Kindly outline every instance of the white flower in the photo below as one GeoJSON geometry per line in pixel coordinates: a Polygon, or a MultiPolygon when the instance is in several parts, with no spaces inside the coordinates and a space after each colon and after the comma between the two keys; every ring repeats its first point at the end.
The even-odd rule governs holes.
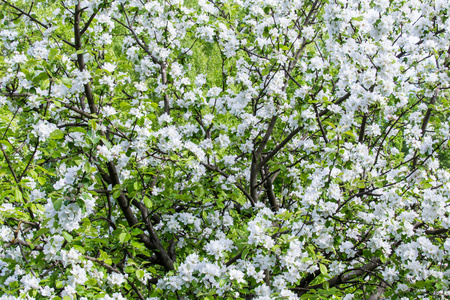
{"type": "Polygon", "coordinates": [[[315,31],[313,27],[311,26],[307,26],[303,28],[302,33],[303,37],[307,40],[310,40],[314,35],[315,31]]]}
{"type": "Polygon", "coordinates": [[[444,248],[449,254],[450,252],[450,238],[447,238],[444,244],[444,248]]]}
{"type": "Polygon", "coordinates": [[[158,119],[159,124],[161,124],[165,122],[169,123],[172,122],[173,118],[169,115],[166,113],[165,113],[161,115],[158,119]]]}
{"type": "Polygon", "coordinates": [[[64,229],[70,232],[79,228],[80,227],[79,222],[80,222],[82,218],[82,214],[81,209],[76,203],[72,203],[66,206],[64,204],[58,212],[58,215],[59,223],[63,229],[64,229]]]}
{"type": "Polygon", "coordinates": [[[387,267],[385,270],[381,271],[382,277],[383,275],[383,280],[384,280],[389,283],[393,283],[397,278],[398,280],[398,273],[395,267],[387,267]]]}
{"type": "Polygon", "coordinates": [[[215,116],[211,114],[207,114],[203,116],[203,121],[205,125],[205,126],[209,126],[211,123],[214,117],[215,116]]]}
{"type": "Polygon", "coordinates": [[[355,246],[350,241],[346,241],[339,246],[339,250],[342,252],[346,253],[349,257],[353,257],[356,253],[356,251],[352,249],[355,246]]]}
{"type": "Polygon", "coordinates": [[[89,82],[90,78],[92,77],[89,71],[87,70],[80,71],[77,69],[73,71],[73,75],[75,76],[74,81],[84,84],[90,83],[89,82]]]}
{"type": "Polygon", "coordinates": [[[72,276],[69,276],[69,280],[70,284],[75,285],[82,285],[88,280],[86,270],[82,267],[78,265],[73,265],[71,271],[72,276]]]}
{"type": "Polygon", "coordinates": [[[4,225],[0,227],[0,237],[3,241],[7,242],[11,241],[14,237],[13,231],[8,227],[4,225]]]}
{"type": "Polygon", "coordinates": [[[7,98],[3,96],[0,96],[0,106],[2,106],[6,104],[7,102],[7,98]]]}
{"type": "Polygon", "coordinates": [[[192,142],[188,141],[185,144],[185,148],[189,150],[197,156],[197,157],[200,161],[204,161],[206,156],[204,152],[199,146],[192,142]]]}
{"type": "Polygon", "coordinates": [[[145,82],[140,82],[136,84],[135,85],[135,86],[137,90],[142,92],[147,91],[148,87],[147,89],[147,86],[145,82]]]}
{"type": "Polygon", "coordinates": [[[20,280],[21,282],[24,290],[27,291],[31,289],[39,289],[39,287],[40,279],[33,276],[29,274],[27,274],[20,280]]]}
{"type": "Polygon", "coordinates": [[[239,148],[243,151],[241,152],[247,153],[251,153],[249,152],[253,151],[254,145],[252,141],[253,140],[248,139],[244,144],[241,144],[239,148]]]}
{"type": "Polygon", "coordinates": [[[202,74],[199,74],[195,79],[195,84],[199,87],[203,86],[206,82],[206,75],[202,74]]]}
{"type": "Polygon", "coordinates": [[[108,283],[109,281],[110,285],[114,285],[121,286],[126,280],[124,276],[124,275],[117,273],[112,273],[112,274],[108,276],[108,283]]]}
{"type": "Polygon", "coordinates": [[[205,247],[206,252],[210,255],[214,255],[216,259],[218,259],[224,257],[226,251],[230,251],[235,248],[237,247],[233,246],[233,242],[229,239],[220,239],[218,240],[210,241],[205,247]]]}
{"type": "Polygon", "coordinates": [[[103,70],[104,69],[112,73],[115,70],[116,66],[117,65],[107,62],[109,63],[105,63],[103,66],[103,70]]]}
{"type": "Polygon", "coordinates": [[[111,116],[116,114],[117,112],[113,107],[109,106],[105,106],[103,109],[103,115],[107,117],[111,116]]]}
{"type": "Polygon", "coordinates": [[[236,161],[237,156],[233,155],[227,155],[223,157],[223,161],[226,165],[231,166],[235,164],[235,159],[236,161]]]}
{"type": "Polygon", "coordinates": [[[63,264],[65,267],[70,264],[74,264],[78,262],[79,262],[79,258],[81,254],[76,249],[72,248],[69,251],[61,250],[61,260],[63,264]]]}
{"type": "Polygon", "coordinates": [[[42,296],[47,297],[51,297],[54,292],[54,288],[50,288],[49,286],[43,286],[45,287],[40,287],[40,292],[42,296]]]}
{"type": "Polygon", "coordinates": [[[242,271],[234,269],[232,269],[228,272],[229,274],[230,280],[235,280],[239,283],[245,283],[244,277],[244,273],[242,271]]]}
{"type": "Polygon", "coordinates": [[[42,140],[44,141],[47,140],[52,132],[58,129],[56,125],[48,122],[49,121],[43,120],[39,120],[37,124],[35,125],[33,125],[33,130],[32,132],[42,140]]]}
{"type": "Polygon", "coordinates": [[[66,287],[65,285],[63,292],[62,290],[61,296],[66,297],[66,296],[70,298],[71,299],[73,299],[77,292],[76,291],[75,287],[71,285],[67,285],[66,287]]]}
{"type": "Polygon", "coordinates": [[[230,143],[230,140],[228,136],[223,134],[220,134],[218,138],[218,141],[221,147],[224,148],[228,147],[230,143]]]}

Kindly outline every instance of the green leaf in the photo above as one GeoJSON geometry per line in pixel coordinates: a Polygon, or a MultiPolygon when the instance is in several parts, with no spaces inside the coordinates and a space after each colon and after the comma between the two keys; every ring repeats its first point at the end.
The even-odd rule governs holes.
{"type": "Polygon", "coordinates": [[[196,190],[196,194],[198,198],[199,196],[199,198],[203,196],[204,196],[204,190],[200,185],[196,190]]]}
{"type": "Polygon", "coordinates": [[[303,294],[300,299],[305,300],[310,300],[317,299],[318,297],[317,295],[313,294],[303,294]]]}
{"type": "Polygon", "coordinates": [[[42,228],[38,230],[35,234],[35,238],[36,238],[46,233],[51,229],[48,228],[42,228]]]}
{"type": "Polygon", "coordinates": [[[55,105],[56,107],[61,108],[62,107],[62,103],[56,100],[51,99],[53,100],[52,101],[55,105]]]}
{"type": "Polygon", "coordinates": [[[63,231],[62,234],[62,235],[65,239],[66,241],[70,243],[71,242],[73,241],[73,237],[67,232],[63,231]]]}
{"type": "Polygon", "coordinates": [[[353,21],[363,21],[364,19],[364,17],[362,16],[357,16],[359,17],[354,17],[350,19],[353,21]]]}
{"type": "Polygon", "coordinates": [[[221,201],[220,199],[216,201],[217,208],[219,209],[223,209],[225,206],[222,200],[221,201]]]}
{"type": "Polygon", "coordinates": [[[54,48],[52,48],[49,52],[48,58],[51,63],[54,60],[55,56],[59,54],[59,50],[54,48]]]}
{"type": "Polygon", "coordinates": [[[43,90],[47,90],[50,84],[50,83],[49,79],[46,79],[42,81],[40,85],[40,89],[43,90]]]}
{"type": "Polygon", "coordinates": [[[326,275],[327,275],[328,271],[327,272],[327,267],[323,264],[319,264],[319,266],[321,274],[326,275]]]}
{"type": "Polygon", "coordinates": [[[311,257],[311,258],[315,259],[316,258],[315,249],[313,245],[310,245],[306,247],[307,252],[308,252],[311,257]]]}
{"type": "Polygon", "coordinates": [[[146,273],[142,270],[136,270],[136,277],[139,279],[143,278],[145,274],[146,273]]]}
{"type": "Polygon", "coordinates": [[[60,79],[63,84],[67,87],[70,88],[72,85],[72,80],[69,78],[65,78],[67,77],[63,78],[60,79]]]}
{"type": "Polygon", "coordinates": [[[22,202],[23,198],[23,196],[21,192],[17,187],[15,190],[15,198],[17,202],[22,202]]]}
{"type": "Polygon", "coordinates": [[[365,249],[367,250],[363,250],[363,256],[369,258],[373,255],[372,254],[369,250],[365,249]]]}
{"type": "Polygon", "coordinates": [[[433,285],[434,283],[433,281],[429,280],[425,281],[417,281],[414,285],[415,287],[420,288],[429,287],[433,285]]]}
{"type": "Polygon", "coordinates": [[[348,135],[354,138],[356,137],[354,133],[350,131],[347,131],[343,133],[347,135],[348,135]]]}
{"type": "Polygon", "coordinates": [[[80,252],[82,254],[83,254],[87,251],[80,245],[73,245],[73,249],[74,248],[80,252]]]}
{"type": "Polygon", "coordinates": [[[129,103],[125,102],[121,102],[120,105],[121,110],[125,110],[131,107],[131,105],[129,103]]]}
{"type": "Polygon", "coordinates": [[[84,170],[86,173],[90,173],[91,171],[92,166],[91,165],[89,162],[86,162],[84,165],[84,170]]]}
{"type": "Polygon", "coordinates": [[[50,135],[50,138],[53,139],[60,139],[64,138],[64,134],[61,130],[57,129],[58,130],[54,130],[50,135]]]}
{"type": "Polygon", "coordinates": [[[46,169],[41,167],[42,166],[36,165],[35,168],[39,169],[41,171],[46,174],[56,177],[56,175],[54,173],[50,172],[46,169]]]}
{"type": "Polygon", "coordinates": [[[39,183],[39,184],[44,185],[46,181],[46,179],[45,178],[40,176],[40,177],[37,178],[37,179],[39,183]]]}
{"type": "Polygon", "coordinates": [[[337,129],[336,128],[335,124],[332,123],[328,121],[323,121],[323,124],[325,124],[333,128],[333,129],[337,129]]]}
{"type": "Polygon", "coordinates": [[[35,76],[33,80],[35,83],[39,83],[39,84],[43,81],[49,78],[49,77],[46,71],[39,73],[36,77],[35,76]]]}
{"type": "Polygon", "coordinates": [[[131,232],[131,235],[135,236],[141,234],[142,234],[142,230],[138,228],[134,228],[131,232]]]}
{"type": "Polygon", "coordinates": [[[121,190],[119,189],[117,189],[113,194],[113,198],[117,199],[121,194],[121,190]]]}
{"type": "Polygon", "coordinates": [[[270,71],[272,67],[268,67],[262,71],[261,73],[263,76],[267,76],[265,75],[269,74],[270,71]]]}
{"type": "Polygon", "coordinates": [[[123,232],[119,235],[119,242],[123,244],[124,243],[129,240],[129,237],[127,233],[123,232]]]}
{"type": "Polygon", "coordinates": [[[55,210],[59,210],[61,208],[63,201],[63,199],[57,199],[54,203],[53,201],[53,206],[55,210]]]}
{"type": "Polygon", "coordinates": [[[88,121],[89,124],[93,130],[96,130],[97,128],[97,122],[96,124],[95,120],[92,120],[92,119],[88,121]]]}
{"type": "Polygon", "coordinates": [[[384,185],[382,181],[376,181],[374,184],[374,186],[378,188],[382,188],[384,185]]]}
{"type": "Polygon", "coordinates": [[[143,198],[143,201],[146,207],[150,209],[151,209],[153,205],[151,200],[146,196],[143,198]]]}
{"type": "Polygon", "coordinates": [[[249,250],[250,249],[246,248],[242,251],[241,259],[243,259],[244,260],[248,254],[249,252],[249,250]]]}
{"type": "Polygon", "coordinates": [[[4,140],[0,140],[0,144],[2,144],[8,147],[11,147],[11,145],[8,141],[4,140]]]}
{"type": "Polygon", "coordinates": [[[69,132],[79,132],[85,134],[87,134],[87,132],[84,128],[80,127],[71,127],[69,130],[69,132]]]}

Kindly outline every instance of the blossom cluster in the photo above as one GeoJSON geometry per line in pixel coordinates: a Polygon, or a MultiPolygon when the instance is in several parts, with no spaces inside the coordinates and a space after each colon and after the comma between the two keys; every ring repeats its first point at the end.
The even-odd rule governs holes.
{"type": "Polygon", "coordinates": [[[34,1],[3,1],[0,17],[0,149],[0,300],[21,299],[259,299],[442,299],[450,297],[450,177],[448,151],[450,143],[449,103],[450,77],[450,2],[446,0],[385,1],[211,0],[34,1]]]}

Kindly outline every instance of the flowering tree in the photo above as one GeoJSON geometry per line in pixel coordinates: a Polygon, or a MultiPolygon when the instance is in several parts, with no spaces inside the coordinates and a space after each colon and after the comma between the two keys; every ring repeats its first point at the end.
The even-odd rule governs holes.
{"type": "Polygon", "coordinates": [[[448,298],[450,260],[450,175],[442,163],[449,139],[450,2],[443,0],[428,1],[238,0],[171,0],[161,1],[121,0],[59,1],[1,0],[0,117],[1,150],[0,171],[0,299],[382,299],[448,298]]]}

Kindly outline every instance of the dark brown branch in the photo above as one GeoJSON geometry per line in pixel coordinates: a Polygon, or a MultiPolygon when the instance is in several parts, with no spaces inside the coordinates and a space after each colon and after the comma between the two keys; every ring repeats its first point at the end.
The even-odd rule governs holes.
{"type": "MultiPolygon", "coordinates": [[[[375,258],[368,263],[359,268],[348,271],[345,272],[328,280],[329,286],[331,288],[347,282],[362,276],[367,273],[372,271],[382,264],[380,258],[375,258]]],[[[319,289],[323,289],[323,284],[322,283],[307,287],[306,290],[319,289]]],[[[306,292],[304,288],[296,289],[298,288],[293,288],[293,290],[299,292],[297,293],[302,294],[306,292]]]]}
{"type": "MultiPolygon", "coordinates": [[[[161,62],[161,69],[162,83],[163,85],[167,85],[168,80],[167,77],[167,65],[164,61],[162,64],[161,62]]],[[[165,113],[169,115],[170,114],[170,110],[169,99],[167,92],[164,92],[164,109],[165,113]]]]}
{"type": "Polygon", "coordinates": [[[318,123],[321,133],[325,143],[328,144],[329,141],[328,141],[326,133],[323,127],[322,123],[318,114],[318,110],[316,105],[314,103],[313,105],[316,116],[316,119],[318,123]]]}
{"type": "Polygon", "coordinates": [[[175,257],[171,257],[162,245],[157,234],[154,229],[149,217],[148,210],[146,206],[142,202],[134,201],[134,205],[138,207],[141,213],[141,215],[147,230],[149,233],[153,243],[158,252],[156,254],[160,260],[162,260],[167,270],[174,270],[173,261],[175,257]]]}
{"type": "Polygon", "coordinates": [[[265,187],[269,201],[271,205],[271,209],[274,211],[278,211],[279,208],[277,200],[275,194],[273,190],[272,184],[272,180],[269,178],[265,183],[265,187]]]}
{"type": "Polygon", "coordinates": [[[255,152],[256,159],[257,158],[259,158],[265,147],[272,133],[275,126],[277,119],[277,115],[273,116],[270,122],[267,130],[259,146],[255,152]]]}
{"type": "MultiPolygon", "coordinates": [[[[26,199],[25,198],[24,190],[23,189],[19,183],[20,181],[15,172],[11,162],[5,152],[3,148],[3,145],[0,145],[0,148],[3,154],[8,165],[8,167],[13,176],[14,180],[17,185],[17,187],[21,193],[22,195],[23,200],[25,203],[26,204],[28,203],[26,199]]],[[[31,218],[34,219],[35,217],[30,207],[27,207],[27,209],[29,213],[31,218]]]]}
{"type": "MultiPolygon", "coordinates": [[[[210,165],[206,163],[201,162],[201,164],[207,168],[208,170],[217,172],[226,178],[230,177],[229,176],[228,174],[218,168],[218,167],[210,165]]],[[[247,198],[251,203],[254,208],[255,204],[255,201],[251,196],[240,184],[236,182],[235,185],[247,198]]]]}
{"type": "MultiPolygon", "coordinates": [[[[426,129],[428,125],[431,114],[433,110],[433,107],[436,101],[437,97],[437,92],[434,92],[434,94],[431,99],[430,103],[422,123],[421,129],[422,131],[422,137],[424,137],[426,132],[426,129]]],[[[413,169],[416,168],[418,160],[417,153],[417,149],[414,154],[413,164],[412,165],[413,169]]]]}
{"type": "Polygon", "coordinates": [[[97,259],[96,258],[85,255],[83,255],[84,258],[91,261],[95,262],[104,267],[111,272],[118,273],[120,274],[121,272],[117,269],[109,265],[104,262],[97,259]]]}
{"type": "Polygon", "coordinates": [[[7,244],[6,244],[5,248],[9,247],[11,245],[19,245],[28,247],[34,250],[41,251],[43,250],[43,247],[39,245],[33,245],[33,246],[29,243],[21,239],[15,238],[10,242],[7,244]]]}
{"type": "Polygon", "coordinates": [[[89,27],[91,23],[94,19],[97,14],[98,14],[99,10],[95,10],[97,11],[93,12],[89,19],[85,24],[84,28],[80,31],[80,35],[83,35],[89,27]]]}
{"type": "Polygon", "coordinates": [[[235,256],[225,263],[225,264],[227,267],[231,265],[239,259],[241,258],[244,251],[243,249],[241,252],[240,252],[235,256]]]}
{"type": "Polygon", "coordinates": [[[360,143],[362,143],[364,140],[366,126],[367,120],[367,116],[368,115],[364,114],[362,120],[362,122],[359,134],[358,141],[360,143]]]}
{"type": "MultiPolygon", "coordinates": [[[[79,52],[82,48],[81,39],[82,32],[81,34],[80,28],[81,8],[79,3],[75,6],[74,19],[74,29],[75,45],[75,49],[77,52],[77,57],[78,67],[81,72],[85,69],[84,54],[79,52]]],[[[96,114],[97,110],[91,88],[89,83],[84,84],[85,95],[88,101],[89,107],[91,113],[96,114]]],[[[81,103],[82,109],[85,104],[81,103]]]]}
{"type": "Polygon", "coordinates": [[[27,16],[29,19],[38,24],[46,29],[48,28],[48,25],[45,24],[33,17],[31,14],[24,11],[18,7],[12,4],[7,1],[3,0],[0,0],[12,8],[18,11],[23,15],[27,16]]]}
{"type": "MultiPolygon", "coordinates": [[[[152,53],[148,48],[147,46],[142,43],[139,39],[137,35],[133,29],[131,24],[128,18],[128,15],[125,13],[125,16],[127,20],[127,25],[115,18],[111,18],[118,23],[123,26],[131,32],[137,44],[149,55],[153,62],[153,63],[161,65],[161,63],[152,53]]],[[[122,8],[124,11],[125,12],[125,9],[122,4],[122,8]]]]}
{"type": "MultiPolygon", "coordinates": [[[[154,231],[150,232],[151,238],[143,233],[139,234],[138,236],[148,249],[157,250],[156,254],[160,259],[164,267],[168,270],[174,270],[173,262],[167,253],[162,246],[154,231]]],[[[138,226],[138,221],[136,217],[132,211],[128,200],[122,191],[117,199],[117,200],[122,211],[128,223],[132,227],[138,226]]],[[[108,170],[113,186],[120,186],[120,182],[115,165],[111,162],[107,162],[108,170]]]]}
{"type": "MultiPolygon", "coordinates": [[[[7,1],[3,0],[0,0],[12,8],[20,12],[19,18],[21,14],[26,16],[35,23],[45,28],[46,29],[50,28],[51,25],[47,25],[38,20],[31,15],[31,11],[32,7],[31,7],[29,12],[28,13],[24,11],[18,7],[12,4],[7,1]]],[[[65,43],[70,46],[73,47],[75,47],[75,45],[68,41],[64,39],[59,35],[55,35],[59,38],[65,43]]]]}
{"type": "Polygon", "coordinates": [[[30,166],[32,161],[33,161],[35,155],[37,151],[39,145],[39,141],[38,141],[35,146],[34,150],[25,168],[22,173],[18,179],[20,180],[18,181],[21,181],[23,177],[24,177],[30,166]]]}
{"type": "Polygon", "coordinates": [[[446,233],[450,230],[445,228],[444,228],[441,228],[437,229],[433,229],[427,230],[424,232],[428,235],[437,235],[446,233]]]}

